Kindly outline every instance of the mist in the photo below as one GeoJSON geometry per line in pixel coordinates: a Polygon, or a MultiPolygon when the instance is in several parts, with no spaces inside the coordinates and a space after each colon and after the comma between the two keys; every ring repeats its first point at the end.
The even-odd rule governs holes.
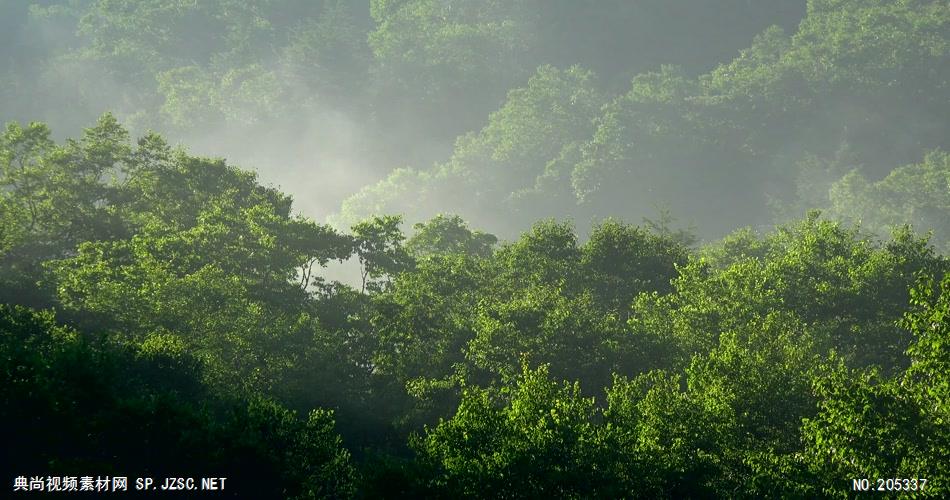
{"type": "MultiPolygon", "coordinates": [[[[73,137],[105,111],[113,112],[135,137],[152,130],[195,154],[226,158],[230,163],[258,172],[262,181],[294,196],[296,210],[319,221],[329,220],[344,229],[375,210],[339,215],[342,202],[402,166],[425,172],[449,160],[459,137],[484,127],[492,113],[504,105],[509,91],[525,86],[538,67],[548,63],[565,69],[574,64],[595,70],[600,91],[620,93],[634,74],[678,63],[693,76],[728,60],[770,23],[791,27],[804,15],[803,6],[779,1],[752,8],[741,2],[727,2],[712,16],[688,3],[644,2],[627,7],[557,1],[542,8],[530,0],[482,11],[443,5],[445,22],[477,31],[495,51],[477,55],[474,68],[452,67],[466,51],[483,49],[478,45],[429,49],[400,69],[398,51],[420,41],[417,23],[434,22],[381,7],[373,14],[367,2],[292,2],[268,12],[244,6],[237,11],[264,20],[260,26],[241,19],[222,17],[226,3],[175,4],[129,3],[130,10],[111,12],[106,4],[90,1],[8,5],[5,79],[4,120],[47,122],[58,138],[73,137]],[[164,34],[130,31],[135,16],[168,24],[164,34]],[[554,27],[576,11],[583,23],[571,33],[554,27]],[[200,24],[222,38],[190,32],[200,24]],[[633,44],[634,50],[614,51],[623,43],[633,44]],[[234,29],[245,30],[240,41],[234,37],[234,29]],[[635,20],[633,31],[623,19],[635,20]]],[[[531,224],[526,220],[510,226],[507,214],[476,213],[473,196],[433,192],[423,196],[406,193],[420,211],[405,216],[410,224],[439,213],[462,213],[486,228],[512,237],[531,224]]],[[[592,215],[581,212],[568,214],[586,223],[592,215]]],[[[633,219],[654,214],[632,209],[633,219]]],[[[529,218],[544,217],[543,211],[529,211],[529,218]]]]}

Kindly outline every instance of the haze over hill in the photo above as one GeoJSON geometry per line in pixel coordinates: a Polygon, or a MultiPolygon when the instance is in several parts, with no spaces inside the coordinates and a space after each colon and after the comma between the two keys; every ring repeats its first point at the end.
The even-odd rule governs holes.
{"type": "MultiPolygon", "coordinates": [[[[261,172],[263,181],[277,184],[295,197],[297,207],[318,220],[339,211],[341,201],[403,166],[424,170],[451,157],[456,137],[483,127],[511,89],[523,87],[542,64],[565,69],[577,64],[598,74],[586,81],[604,98],[624,92],[632,76],[668,64],[680,65],[688,75],[698,75],[732,59],[758,33],[774,23],[792,31],[804,13],[804,4],[784,1],[756,2],[733,0],[713,4],[685,1],[594,2],[521,0],[514,2],[302,2],[293,0],[250,2],[216,1],[199,2],[7,2],[3,5],[4,41],[0,50],[0,104],[5,120],[45,121],[59,137],[72,136],[108,109],[135,134],[154,129],[195,152],[215,156],[261,172]]],[[[427,212],[453,209],[433,199],[426,202],[427,212]]],[[[538,153],[553,156],[557,150],[538,153]]]]}

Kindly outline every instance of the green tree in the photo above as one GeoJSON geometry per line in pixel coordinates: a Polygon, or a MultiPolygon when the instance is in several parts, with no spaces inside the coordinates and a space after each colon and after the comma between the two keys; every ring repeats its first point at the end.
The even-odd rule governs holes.
{"type": "Polygon", "coordinates": [[[438,254],[450,254],[457,253],[477,257],[487,257],[491,255],[493,245],[498,241],[494,235],[470,230],[460,216],[455,215],[451,216],[440,214],[427,222],[414,224],[415,233],[405,244],[410,253],[419,256],[438,254]]]}
{"type": "Polygon", "coordinates": [[[403,246],[405,238],[400,227],[402,216],[382,216],[362,221],[351,227],[354,243],[354,251],[359,260],[361,267],[361,292],[381,290],[383,284],[375,280],[386,276],[391,277],[410,267],[413,262],[412,258],[403,246]]]}
{"type": "Polygon", "coordinates": [[[673,280],[674,292],[668,295],[641,295],[635,303],[630,321],[631,330],[650,338],[658,332],[672,336],[670,346],[664,348],[665,353],[685,363],[692,353],[708,351],[716,343],[719,333],[778,311],[789,311],[812,326],[816,342],[824,350],[833,347],[854,366],[877,365],[892,370],[907,364],[905,350],[911,339],[910,332],[894,324],[907,308],[908,294],[915,272],[942,273],[947,264],[926,242],[905,231],[896,233],[890,241],[878,244],[837,223],[820,219],[817,212],[796,225],[784,226],[761,242],[747,242],[731,251],[744,252],[753,244],[753,251],[740,258],[737,254],[725,257],[731,264],[717,270],[705,262],[695,260],[680,269],[680,276],[673,280]]]}
{"type": "Polygon", "coordinates": [[[375,28],[369,35],[369,43],[375,57],[374,71],[379,82],[390,82],[380,88],[379,98],[389,103],[381,109],[393,113],[393,117],[383,118],[385,124],[401,123],[404,110],[411,107],[426,131],[448,140],[474,127],[482,117],[467,110],[494,106],[507,90],[533,68],[526,58],[532,31],[530,27],[535,15],[528,2],[521,0],[509,4],[479,0],[452,0],[445,2],[433,0],[394,1],[390,0],[373,0],[370,5],[375,28]]]}
{"type": "Polygon", "coordinates": [[[8,125],[0,141],[0,214],[4,229],[0,231],[0,266],[4,291],[11,293],[4,300],[38,306],[50,305],[49,291],[43,279],[45,274],[40,265],[43,261],[70,256],[77,244],[90,240],[111,238],[123,232],[118,218],[109,212],[108,205],[115,196],[114,190],[107,184],[109,177],[115,176],[128,157],[127,133],[111,114],[101,117],[96,126],[85,130],[81,140],[68,140],[65,145],[56,146],[50,138],[50,131],[44,124],[34,123],[26,127],[13,123],[8,125]]]}
{"type": "Polygon", "coordinates": [[[560,216],[575,202],[570,198],[553,197],[549,187],[563,180],[562,165],[556,160],[575,151],[578,143],[586,139],[593,130],[591,122],[603,101],[593,74],[579,67],[562,70],[542,65],[523,87],[510,90],[503,105],[489,117],[488,122],[480,131],[459,137],[454,152],[449,160],[430,169],[397,169],[382,181],[366,188],[344,201],[339,218],[344,222],[361,218],[373,213],[401,212],[411,219],[427,219],[437,214],[431,212],[433,205],[448,206],[471,222],[499,227],[509,232],[518,232],[541,216],[560,216]],[[516,219],[501,223],[516,214],[516,219]]]}
{"type": "Polygon", "coordinates": [[[395,401],[385,409],[395,412],[389,417],[403,427],[421,422],[433,423],[435,418],[448,415],[457,405],[457,377],[463,370],[465,347],[474,335],[474,311],[489,280],[484,265],[478,260],[464,254],[434,254],[420,259],[412,271],[399,274],[384,293],[374,296],[368,330],[372,332],[373,348],[372,366],[384,389],[395,401]]]}
{"type": "Polygon", "coordinates": [[[829,487],[825,491],[835,491],[840,497],[847,486],[838,477],[900,477],[929,479],[922,496],[938,498],[946,495],[950,441],[947,423],[950,416],[950,383],[947,376],[947,318],[950,311],[950,278],[944,277],[937,292],[931,278],[925,277],[914,289],[911,300],[912,308],[902,320],[903,325],[913,331],[915,338],[908,350],[911,366],[903,373],[888,378],[876,370],[851,372],[840,365],[815,381],[816,394],[820,397],[820,414],[804,423],[809,464],[829,487]],[[891,442],[892,446],[880,447],[879,442],[891,442]]]}
{"type": "Polygon", "coordinates": [[[641,292],[651,292],[668,293],[671,289],[670,281],[677,276],[676,266],[686,264],[689,251],[671,237],[651,233],[644,229],[627,225],[612,218],[596,226],[582,249],[581,262],[587,279],[600,304],[609,304],[610,309],[619,312],[622,316],[626,314],[633,299],[641,292]]]}
{"type": "Polygon", "coordinates": [[[592,399],[582,398],[578,384],[559,383],[550,379],[545,365],[533,370],[526,367],[500,393],[467,387],[455,416],[426,431],[425,436],[414,441],[414,448],[425,465],[433,468],[434,474],[429,486],[435,494],[469,497],[499,496],[523,498],[551,495],[562,497],[576,497],[595,496],[601,484],[593,467],[597,454],[592,419],[595,413],[592,399]]]}
{"type": "Polygon", "coordinates": [[[940,151],[935,151],[928,154],[921,163],[897,168],[880,181],[871,182],[857,170],[852,171],[833,184],[830,189],[831,213],[843,219],[855,221],[876,232],[886,232],[902,225],[911,224],[921,230],[933,230],[933,244],[945,252],[950,246],[950,227],[946,224],[950,217],[950,154],[940,151]]]}
{"type": "Polygon", "coordinates": [[[586,387],[601,387],[609,383],[612,370],[620,370],[626,360],[621,355],[620,347],[624,339],[622,324],[616,316],[602,313],[592,295],[584,293],[573,296],[554,286],[523,287],[514,297],[506,299],[483,299],[477,308],[473,337],[465,349],[466,358],[478,369],[490,373],[490,381],[517,374],[522,360],[548,364],[556,377],[569,380],[578,380],[586,387]]]}
{"type": "Polygon", "coordinates": [[[227,488],[257,497],[316,498],[352,495],[356,476],[350,458],[335,431],[332,411],[314,410],[303,420],[277,403],[258,398],[246,400],[228,398],[200,384],[201,364],[174,339],[156,339],[140,346],[125,345],[57,325],[51,313],[0,305],[0,403],[1,436],[6,444],[0,460],[6,470],[26,467],[55,474],[80,474],[92,467],[106,474],[170,475],[182,467],[200,474],[228,477],[227,488]]]}

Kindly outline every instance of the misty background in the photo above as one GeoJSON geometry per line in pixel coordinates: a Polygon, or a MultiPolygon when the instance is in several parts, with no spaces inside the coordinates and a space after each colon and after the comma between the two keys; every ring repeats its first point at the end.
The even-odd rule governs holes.
{"type": "MultiPolygon", "coordinates": [[[[504,104],[508,90],[524,87],[535,70],[544,63],[565,69],[576,63],[597,73],[596,91],[608,95],[624,91],[633,75],[667,64],[679,65],[692,77],[734,57],[758,32],[775,23],[792,31],[804,14],[804,2],[704,2],[672,1],[606,2],[545,1],[487,2],[230,1],[168,2],[113,1],[3,2],[0,13],[0,108],[4,120],[48,122],[57,137],[73,137],[105,111],[112,111],[136,136],[153,129],[195,153],[227,158],[231,163],[259,171],[263,181],[294,195],[297,209],[319,220],[337,212],[343,200],[402,166],[423,170],[450,157],[456,137],[484,126],[490,114],[504,104]],[[419,41],[423,51],[409,50],[419,41]]],[[[433,198],[424,211],[453,210],[433,198]]]]}
{"type": "Polygon", "coordinates": [[[671,216],[673,225],[694,228],[703,239],[717,238],[742,225],[765,228],[817,208],[882,234],[905,222],[936,231],[938,247],[947,237],[938,213],[947,197],[937,185],[938,202],[924,200],[878,213],[861,198],[900,189],[901,178],[881,184],[893,170],[925,164],[927,154],[947,148],[948,58],[945,11],[938,2],[723,1],[423,0],[393,1],[174,1],[71,0],[31,2],[7,1],[0,8],[0,114],[4,121],[45,121],[57,138],[74,137],[105,111],[113,112],[135,137],[153,129],[193,153],[225,158],[293,196],[296,211],[343,229],[374,214],[402,214],[409,225],[443,213],[458,213],[476,226],[509,239],[545,216],[573,220],[581,233],[608,216],[637,222],[671,216]],[[843,31],[857,24],[876,24],[874,30],[843,31]]]}

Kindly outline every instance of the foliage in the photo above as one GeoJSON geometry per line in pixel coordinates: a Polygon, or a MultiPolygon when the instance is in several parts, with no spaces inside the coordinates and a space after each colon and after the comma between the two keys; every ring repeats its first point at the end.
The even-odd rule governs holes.
{"type": "Polygon", "coordinates": [[[440,214],[428,222],[414,224],[416,234],[411,237],[406,245],[410,252],[419,256],[439,254],[462,254],[479,257],[486,257],[491,254],[493,245],[497,242],[497,238],[493,235],[477,231],[471,231],[460,216],[448,216],[440,214]]]}
{"type": "Polygon", "coordinates": [[[200,365],[188,351],[182,349],[171,339],[154,338],[146,345],[136,347],[86,335],[56,324],[52,313],[0,305],[0,348],[4,381],[0,393],[4,450],[2,461],[5,470],[33,470],[32,474],[88,475],[90,467],[104,474],[153,476],[176,473],[182,469],[230,479],[229,487],[248,494],[300,498],[347,496],[352,493],[356,478],[348,454],[335,432],[332,412],[316,410],[303,420],[277,403],[264,400],[232,400],[209,391],[199,382],[200,365]]]}
{"type": "Polygon", "coordinates": [[[549,380],[547,369],[543,366],[533,371],[527,368],[499,394],[473,388],[464,393],[457,412],[453,418],[428,431],[424,439],[419,439],[415,445],[422,459],[437,469],[430,486],[435,492],[468,497],[536,497],[544,495],[573,498],[597,494],[589,474],[597,456],[591,453],[597,450],[589,445],[596,439],[590,421],[593,414],[593,400],[580,397],[578,385],[560,384],[549,380]]]}
{"type": "MultiPolygon", "coordinates": [[[[363,217],[371,211],[406,213],[408,217],[423,218],[450,207],[473,221],[524,218],[509,232],[516,233],[538,218],[552,215],[585,221],[610,217],[640,219],[658,205],[668,207],[702,230],[703,237],[721,236],[739,225],[757,225],[799,218],[804,210],[841,205],[841,215],[852,217],[862,213],[863,189],[856,179],[846,179],[838,200],[830,201],[827,190],[852,168],[859,167],[866,178],[879,179],[899,165],[918,162],[933,149],[946,148],[946,75],[950,13],[944,1],[909,1],[856,0],[847,2],[810,2],[806,17],[791,36],[777,25],[762,32],[737,57],[696,78],[683,67],[656,64],[630,78],[625,92],[609,94],[597,87],[592,73],[575,68],[559,71],[543,65],[522,87],[508,92],[507,98],[479,132],[461,137],[450,160],[425,169],[397,173],[345,201],[340,212],[345,220],[363,217]],[[466,185],[464,201],[446,184],[466,185]]],[[[885,208],[871,216],[876,226],[899,223],[908,212],[926,228],[942,231],[941,221],[948,218],[941,204],[919,200],[910,207],[885,208]]],[[[923,182],[919,189],[943,189],[929,181],[892,179],[886,185],[923,182]]],[[[868,207],[876,209],[881,196],[869,193],[874,200],[868,207]]],[[[559,3],[553,10],[570,8],[559,3]]]]}
{"type": "Polygon", "coordinates": [[[361,291],[379,289],[381,284],[369,279],[375,280],[387,275],[392,276],[405,269],[412,264],[411,257],[403,247],[402,243],[405,238],[399,227],[402,221],[401,216],[383,216],[364,221],[356,224],[351,228],[354,239],[354,249],[362,268],[361,279],[361,291]]]}
{"type": "Polygon", "coordinates": [[[0,429],[3,469],[35,474],[227,475],[233,493],[254,498],[431,497],[853,497],[853,478],[918,478],[916,497],[947,497],[950,478],[950,269],[946,255],[950,214],[947,139],[950,8],[939,0],[811,0],[806,2],[726,0],[711,5],[693,0],[538,0],[209,1],[55,0],[0,7],[0,104],[11,118],[42,117],[73,139],[60,139],[45,123],[9,123],[0,133],[0,429]],[[383,179],[345,201],[331,228],[295,211],[324,200],[301,180],[296,201],[249,171],[169,145],[183,139],[227,151],[231,141],[259,150],[266,164],[313,159],[312,178],[336,184],[323,165],[348,144],[360,144],[360,177],[383,179]],[[294,141],[324,147],[327,131],[344,140],[312,159],[294,141]],[[115,109],[76,135],[77,125],[103,109],[115,109]],[[344,284],[329,277],[359,266],[357,278],[344,284]]]}
{"type": "Polygon", "coordinates": [[[933,244],[945,252],[950,248],[950,229],[947,225],[947,213],[950,206],[950,154],[938,150],[927,155],[921,163],[897,168],[880,181],[871,182],[858,171],[852,171],[840,178],[830,189],[830,199],[833,214],[843,219],[857,221],[870,230],[881,232],[906,224],[911,224],[920,229],[933,231],[933,244]]]}
{"type": "MultiPolygon", "coordinates": [[[[563,199],[546,199],[549,195],[546,186],[560,177],[552,160],[576,147],[572,144],[584,139],[591,131],[591,121],[603,101],[590,72],[578,67],[562,70],[542,65],[528,81],[526,87],[510,90],[506,104],[490,115],[487,125],[477,132],[458,137],[453,157],[429,171],[397,169],[386,179],[345,201],[340,216],[341,221],[356,220],[372,214],[373,206],[386,213],[396,204],[407,217],[425,219],[436,215],[423,202],[428,198],[451,204],[467,220],[478,221],[498,218],[499,210],[523,212],[525,216],[534,213],[533,204],[540,203],[555,208],[563,199]]],[[[534,219],[533,214],[530,219],[521,216],[522,224],[534,219]]]]}

